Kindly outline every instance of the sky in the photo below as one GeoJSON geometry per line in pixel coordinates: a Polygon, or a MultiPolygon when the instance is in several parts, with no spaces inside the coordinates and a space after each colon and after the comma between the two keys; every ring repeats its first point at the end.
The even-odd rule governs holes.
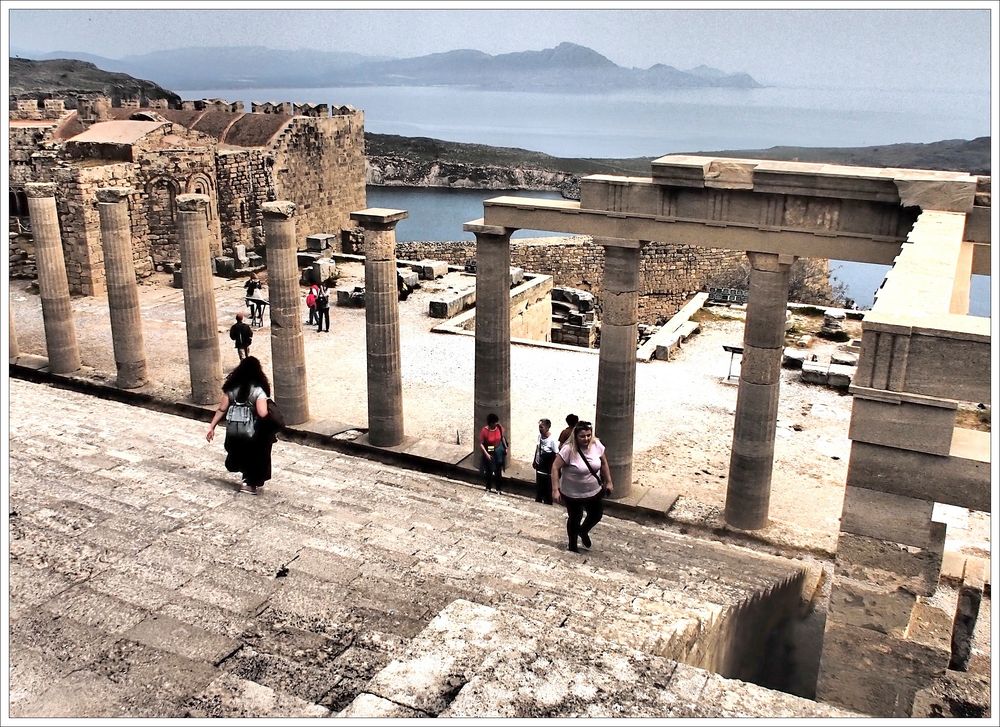
{"type": "Polygon", "coordinates": [[[685,69],[704,64],[729,72],[746,72],[765,84],[881,88],[947,88],[976,91],[990,90],[990,6],[996,11],[997,2],[933,3],[771,3],[772,8],[745,3],[633,3],[626,9],[604,3],[549,2],[550,8],[536,10],[543,3],[491,3],[440,3],[357,3],[349,10],[346,3],[320,2],[255,3],[248,1],[236,3],[80,3],[9,2],[9,48],[13,51],[83,51],[113,58],[159,50],[195,46],[258,45],[281,49],[312,48],[401,58],[470,47],[493,54],[546,48],[568,41],[591,47],[620,65],[642,67],[663,63],[685,69]]]}

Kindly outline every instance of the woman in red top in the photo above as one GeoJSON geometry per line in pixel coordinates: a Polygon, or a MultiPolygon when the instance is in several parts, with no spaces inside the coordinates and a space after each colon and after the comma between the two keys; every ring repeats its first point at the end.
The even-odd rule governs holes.
{"type": "Polygon", "coordinates": [[[483,477],[487,492],[491,491],[491,485],[495,482],[497,494],[501,493],[502,472],[505,467],[507,444],[498,416],[494,413],[490,413],[487,417],[487,424],[481,430],[479,436],[479,443],[482,454],[481,472],[483,477]]]}

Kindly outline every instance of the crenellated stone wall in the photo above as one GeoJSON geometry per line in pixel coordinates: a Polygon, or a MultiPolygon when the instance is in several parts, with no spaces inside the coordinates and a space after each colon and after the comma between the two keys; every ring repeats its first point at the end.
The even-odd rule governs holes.
{"type": "MultiPolygon", "coordinates": [[[[745,258],[744,252],[651,242],[644,247],[641,255],[639,313],[640,322],[654,324],[660,319],[672,316],[681,308],[693,292],[702,289],[706,281],[723,266],[745,258]]],[[[604,248],[587,236],[538,240],[511,240],[511,265],[533,272],[551,275],[555,286],[567,286],[589,291],[600,297],[604,264],[604,248]]],[[[460,266],[476,255],[475,242],[397,242],[398,257],[405,259],[441,259],[460,266]]]]}
{"type": "Polygon", "coordinates": [[[293,201],[297,205],[296,224],[299,237],[320,233],[339,233],[343,228],[355,227],[348,216],[351,211],[366,208],[364,137],[364,117],[361,111],[351,110],[327,117],[297,116],[271,141],[270,147],[274,160],[272,172],[276,198],[293,201]]]}

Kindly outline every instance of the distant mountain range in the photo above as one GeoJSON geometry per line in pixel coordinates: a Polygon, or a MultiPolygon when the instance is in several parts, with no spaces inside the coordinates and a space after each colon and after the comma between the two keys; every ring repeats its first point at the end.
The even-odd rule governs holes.
{"type": "Polygon", "coordinates": [[[592,49],[571,43],[562,43],[553,48],[494,55],[475,50],[459,50],[400,59],[318,50],[280,50],[258,47],[185,48],[112,59],[75,51],[58,51],[42,54],[11,48],[11,56],[41,60],[63,58],[89,61],[103,70],[126,73],[177,90],[213,88],[222,89],[351,86],[413,86],[456,85],[501,90],[554,91],[606,91],[624,89],[694,88],[698,87],[757,88],[762,86],[746,73],[728,73],[703,65],[686,71],[660,63],[645,69],[621,67],[592,49]]]}

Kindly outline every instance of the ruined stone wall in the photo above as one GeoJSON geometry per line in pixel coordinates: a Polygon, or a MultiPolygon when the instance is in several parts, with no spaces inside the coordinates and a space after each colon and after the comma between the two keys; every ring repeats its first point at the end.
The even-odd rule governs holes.
{"type": "Polygon", "coordinates": [[[216,157],[216,175],[218,183],[218,212],[221,228],[221,241],[223,254],[233,256],[234,245],[245,245],[247,251],[254,251],[264,257],[264,246],[260,207],[267,199],[270,186],[270,156],[264,149],[253,148],[237,150],[220,150],[216,157]]]}
{"type": "Polygon", "coordinates": [[[340,234],[341,230],[355,226],[349,219],[349,212],[366,208],[363,112],[350,110],[326,118],[296,117],[279,133],[270,146],[275,162],[273,169],[275,192],[278,199],[289,199],[297,205],[296,231],[299,238],[318,233],[340,234]]]}
{"type": "MultiPolygon", "coordinates": [[[[137,168],[130,163],[90,166],[71,165],[59,167],[55,172],[55,180],[58,184],[56,200],[70,292],[75,294],[94,295],[105,294],[106,288],[99,215],[96,202],[96,189],[108,186],[136,187],[137,168]]],[[[133,260],[138,278],[149,276],[153,269],[149,246],[144,235],[134,235],[133,260]]],[[[143,230],[146,224],[142,206],[134,197],[129,204],[130,219],[133,230],[143,230]]]]}
{"type": "MultiPolygon", "coordinates": [[[[676,313],[694,292],[701,289],[708,278],[729,261],[744,259],[744,253],[653,242],[642,250],[640,273],[639,319],[641,323],[653,324],[676,313]]],[[[552,275],[555,285],[589,290],[600,298],[604,264],[604,249],[587,237],[557,238],[543,244],[511,240],[511,264],[531,272],[552,275]]],[[[403,259],[440,259],[459,266],[475,256],[475,242],[397,243],[397,256],[403,259]]]]}

